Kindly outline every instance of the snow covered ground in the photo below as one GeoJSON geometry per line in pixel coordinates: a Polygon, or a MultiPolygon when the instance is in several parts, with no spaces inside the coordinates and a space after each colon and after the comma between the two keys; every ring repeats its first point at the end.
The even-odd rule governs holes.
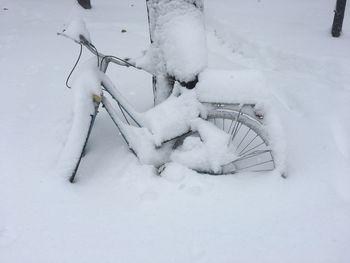
{"type": "MultiPolygon", "coordinates": [[[[262,262],[350,262],[350,256],[350,55],[350,12],[348,7],[344,22],[343,35],[338,39],[329,37],[335,1],[270,0],[244,1],[233,0],[205,1],[205,9],[210,68],[231,70],[240,69],[261,70],[265,76],[284,130],[287,145],[288,179],[284,180],[273,174],[245,174],[223,177],[211,177],[194,173],[175,165],[169,168],[163,177],[156,177],[151,167],[142,165],[129,151],[105,112],[101,110],[89,143],[88,152],[81,165],[76,184],[70,184],[65,177],[57,174],[55,168],[71,125],[74,95],[63,84],[78,51],[78,45],[55,35],[66,23],[80,15],[87,21],[92,40],[101,51],[125,57],[135,57],[149,46],[145,0],[129,1],[95,0],[91,11],[82,11],[73,0],[49,1],[27,0],[1,0],[0,5],[0,73],[2,100],[0,107],[0,262],[262,262]]],[[[115,67],[111,72],[112,77],[131,102],[140,110],[148,109],[153,103],[150,75],[133,69],[120,69],[115,67]]]]}

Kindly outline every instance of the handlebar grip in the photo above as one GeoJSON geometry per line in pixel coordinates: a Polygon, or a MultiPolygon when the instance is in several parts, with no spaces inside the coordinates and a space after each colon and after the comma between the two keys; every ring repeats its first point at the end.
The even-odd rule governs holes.
{"type": "Polygon", "coordinates": [[[91,44],[85,37],[85,35],[84,37],[81,33],[79,36],[79,37],[81,44],[86,45],[92,46],[91,45],[91,44]]]}

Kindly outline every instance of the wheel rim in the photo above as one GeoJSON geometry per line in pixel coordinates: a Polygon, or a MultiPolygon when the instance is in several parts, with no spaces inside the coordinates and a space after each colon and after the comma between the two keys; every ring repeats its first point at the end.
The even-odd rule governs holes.
{"type": "MultiPolygon", "coordinates": [[[[224,108],[218,109],[216,108],[209,111],[207,120],[223,131],[230,135],[229,149],[235,157],[229,162],[221,165],[221,170],[215,172],[210,169],[204,169],[196,167],[188,167],[199,172],[214,175],[219,175],[232,174],[240,172],[260,172],[271,171],[275,168],[275,164],[267,135],[261,122],[255,118],[239,110],[226,109],[224,108]]],[[[192,133],[183,137],[175,144],[174,148],[176,148],[183,143],[186,138],[190,136],[199,136],[195,133],[192,133]]]]}
{"type": "Polygon", "coordinates": [[[216,126],[230,135],[230,148],[236,153],[237,157],[235,160],[227,164],[223,165],[221,174],[230,174],[240,172],[255,172],[270,171],[274,169],[275,165],[271,149],[266,135],[263,131],[262,124],[257,120],[245,114],[235,111],[219,111],[217,110],[213,113],[209,113],[208,120],[216,126]]]}

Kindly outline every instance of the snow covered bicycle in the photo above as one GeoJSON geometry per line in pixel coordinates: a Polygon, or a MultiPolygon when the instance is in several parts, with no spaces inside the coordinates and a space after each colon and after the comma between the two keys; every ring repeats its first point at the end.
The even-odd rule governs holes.
{"type": "MultiPolygon", "coordinates": [[[[74,88],[76,97],[73,124],[64,152],[66,163],[66,169],[70,175],[70,182],[74,181],[75,177],[92,129],[100,104],[104,107],[117,127],[129,148],[138,158],[141,163],[153,165],[160,174],[166,168],[168,163],[174,162],[201,173],[216,175],[233,174],[239,172],[253,172],[272,171],[276,166],[274,156],[264,122],[264,115],[260,108],[248,100],[236,103],[228,102],[217,96],[221,93],[225,93],[232,80],[247,87],[246,81],[258,74],[252,71],[232,72],[226,72],[211,70],[194,69],[197,65],[190,64],[189,70],[193,73],[190,78],[187,70],[175,68],[184,61],[178,58],[179,53],[165,55],[167,61],[165,65],[167,74],[172,76],[172,85],[170,89],[167,82],[166,94],[156,106],[143,113],[136,111],[105,73],[110,63],[128,67],[132,66],[146,71],[159,78],[154,92],[159,94],[160,83],[165,83],[164,69],[156,70],[152,65],[157,58],[152,50],[140,60],[125,60],[114,56],[101,54],[91,42],[88,34],[84,27],[77,25],[61,34],[70,38],[93,53],[94,57],[83,66],[74,88]],[[188,83],[192,83],[195,77],[195,89],[188,89],[188,83]],[[224,87],[221,91],[212,86],[224,87]]],[[[186,19],[186,26],[197,13],[189,13],[175,13],[176,18],[186,19]]],[[[229,88],[240,94],[240,86],[229,88]]],[[[160,43],[153,47],[153,51],[158,52],[158,47],[165,43],[160,43]]],[[[178,29],[180,25],[173,18],[171,22],[178,29]]],[[[170,36],[168,41],[178,41],[170,36]]],[[[167,25],[162,21],[163,30],[167,25]]],[[[160,34],[155,31],[153,35],[160,34]]],[[[238,100],[243,97],[238,95],[238,100]]],[[[197,55],[202,56],[201,51],[197,55]]]]}

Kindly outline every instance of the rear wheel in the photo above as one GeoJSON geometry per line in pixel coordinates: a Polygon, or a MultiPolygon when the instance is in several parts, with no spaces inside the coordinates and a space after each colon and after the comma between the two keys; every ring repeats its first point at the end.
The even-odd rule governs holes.
{"type": "MultiPolygon", "coordinates": [[[[198,166],[188,167],[199,172],[215,175],[233,174],[239,172],[255,172],[270,171],[274,169],[275,165],[267,134],[262,123],[257,115],[251,105],[244,105],[244,106],[224,104],[208,104],[209,110],[207,120],[229,135],[229,140],[228,145],[229,153],[233,156],[231,160],[221,164],[221,169],[214,171],[206,166],[206,168],[198,166]]],[[[186,139],[190,137],[199,137],[199,133],[192,133],[182,137],[175,143],[174,148],[181,147],[186,139]]],[[[221,145],[217,147],[223,147],[221,145]]]]}

